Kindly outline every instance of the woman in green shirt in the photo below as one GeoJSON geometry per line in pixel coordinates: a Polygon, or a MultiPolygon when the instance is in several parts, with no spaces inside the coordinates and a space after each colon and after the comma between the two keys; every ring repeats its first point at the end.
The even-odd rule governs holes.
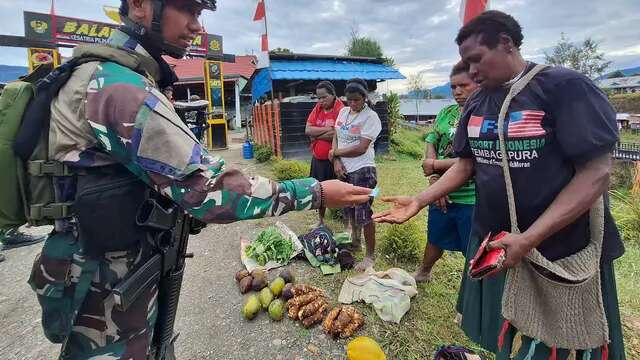
{"type": "MultiPolygon", "coordinates": [[[[416,281],[421,282],[430,280],[432,267],[443,254],[444,250],[466,252],[470,232],[472,215],[475,203],[475,185],[473,180],[469,180],[461,187],[433,204],[429,208],[427,234],[428,242],[426,246],[422,263],[414,275],[416,281]]],[[[422,166],[425,175],[429,180],[430,185],[436,182],[445,171],[457,161],[455,154],[452,150],[453,140],[463,107],[466,101],[478,86],[468,74],[469,66],[465,62],[460,62],[453,67],[450,77],[451,89],[457,104],[450,105],[441,110],[436,118],[433,129],[426,137],[426,155],[422,166]]]]}

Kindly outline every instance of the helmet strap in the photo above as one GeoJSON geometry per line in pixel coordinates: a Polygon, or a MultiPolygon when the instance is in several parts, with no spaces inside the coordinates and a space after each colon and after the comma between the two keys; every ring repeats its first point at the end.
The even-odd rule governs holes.
{"type": "Polygon", "coordinates": [[[162,15],[164,8],[164,0],[153,0],[153,16],[150,30],[146,29],[143,24],[138,23],[125,16],[121,16],[124,26],[125,32],[136,37],[145,48],[154,56],[158,56],[162,53],[178,59],[183,58],[186,54],[186,49],[170,44],[165,40],[162,34],[162,15]]]}

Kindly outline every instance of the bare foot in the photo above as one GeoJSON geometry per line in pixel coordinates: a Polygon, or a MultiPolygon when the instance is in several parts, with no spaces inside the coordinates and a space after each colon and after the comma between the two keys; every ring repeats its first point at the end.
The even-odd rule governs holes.
{"type": "Polygon", "coordinates": [[[356,264],[354,268],[356,271],[363,272],[370,268],[372,268],[374,263],[374,259],[371,257],[367,256],[360,262],[356,264]]]}
{"type": "Polygon", "coordinates": [[[418,270],[412,274],[414,278],[417,283],[423,283],[430,282],[432,278],[432,276],[431,272],[427,272],[419,270],[418,270]]]}
{"type": "Polygon", "coordinates": [[[454,319],[454,323],[458,325],[460,325],[462,322],[462,314],[458,313],[456,313],[456,315],[454,319]]]}

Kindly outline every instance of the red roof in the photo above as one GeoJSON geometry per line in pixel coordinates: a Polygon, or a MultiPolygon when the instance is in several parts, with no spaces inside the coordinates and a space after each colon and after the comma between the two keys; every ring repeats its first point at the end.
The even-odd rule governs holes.
{"type": "MultiPolygon", "coordinates": [[[[178,77],[180,82],[184,82],[203,81],[204,59],[200,58],[181,59],[179,60],[166,56],[162,57],[173,67],[178,77]]],[[[249,55],[243,56],[235,56],[235,63],[223,62],[223,74],[226,79],[231,79],[239,77],[243,77],[249,79],[255,70],[255,66],[256,60],[255,56],[249,55]]]]}

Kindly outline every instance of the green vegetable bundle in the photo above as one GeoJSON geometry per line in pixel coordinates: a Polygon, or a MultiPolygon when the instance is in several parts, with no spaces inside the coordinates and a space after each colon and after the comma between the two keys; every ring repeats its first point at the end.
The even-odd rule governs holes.
{"type": "Polygon", "coordinates": [[[246,255],[255,260],[262,266],[271,261],[275,261],[282,264],[288,263],[291,257],[294,252],[294,248],[292,242],[284,237],[275,227],[269,227],[260,233],[255,241],[250,244],[246,249],[246,255]]]}

